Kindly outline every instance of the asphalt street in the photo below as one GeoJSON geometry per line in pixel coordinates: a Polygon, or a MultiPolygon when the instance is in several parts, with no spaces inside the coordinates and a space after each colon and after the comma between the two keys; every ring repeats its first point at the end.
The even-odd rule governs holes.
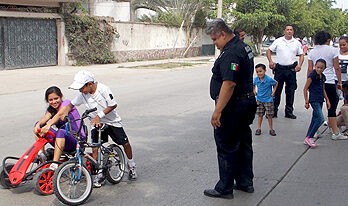
{"type": "MultiPolygon", "coordinates": [[[[20,156],[34,141],[32,129],[34,124],[45,112],[44,92],[50,86],[55,85],[61,88],[65,98],[72,99],[77,95],[77,91],[68,90],[68,86],[72,82],[74,74],[83,68],[94,73],[97,80],[109,86],[114,93],[118,105],[117,109],[123,120],[125,130],[133,147],[139,178],[135,181],[129,181],[126,177],[117,185],[107,184],[101,188],[94,189],[91,196],[85,205],[113,205],[166,206],[170,205],[209,206],[214,205],[277,206],[282,205],[299,206],[316,206],[320,205],[341,206],[348,205],[348,141],[332,141],[328,132],[317,140],[318,148],[310,149],[302,143],[310,122],[312,109],[304,109],[303,88],[306,79],[307,59],[301,70],[297,75],[298,85],[295,101],[295,114],[298,118],[294,120],[284,118],[284,99],[282,99],[278,118],[274,120],[274,126],[277,136],[269,136],[267,120],[263,122],[261,136],[253,136],[254,158],[254,182],[255,192],[250,194],[235,190],[235,198],[231,200],[209,198],[203,195],[203,190],[214,186],[218,178],[216,150],[210,118],[215,105],[209,96],[209,85],[212,63],[207,61],[207,57],[201,58],[181,59],[174,61],[204,63],[188,67],[170,69],[132,68],[130,67],[166,62],[175,60],[161,60],[153,62],[137,62],[107,65],[95,65],[83,67],[46,67],[0,71],[0,112],[1,116],[0,139],[0,160],[7,156],[20,156]]],[[[62,205],[55,196],[41,196],[34,193],[32,183],[28,181],[17,188],[9,190],[0,188],[0,205],[62,205]]],[[[254,63],[267,63],[266,57],[256,57],[254,63]]],[[[257,125],[257,119],[255,119],[251,129],[255,132],[257,125]]],[[[83,112],[85,107],[81,106],[78,111],[83,112]]],[[[273,77],[269,71],[266,73],[273,77]]]]}

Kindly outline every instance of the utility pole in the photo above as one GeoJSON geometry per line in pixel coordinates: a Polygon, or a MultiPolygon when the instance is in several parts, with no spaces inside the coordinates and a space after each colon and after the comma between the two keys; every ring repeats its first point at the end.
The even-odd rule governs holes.
{"type": "MultiPolygon", "coordinates": [[[[222,18],[222,0],[218,0],[218,7],[217,14],[217,18],[222,18]]],[[[220,54],[220,50],[218,50],[215,46],[215,59],[217,59],[220,54]]]]}

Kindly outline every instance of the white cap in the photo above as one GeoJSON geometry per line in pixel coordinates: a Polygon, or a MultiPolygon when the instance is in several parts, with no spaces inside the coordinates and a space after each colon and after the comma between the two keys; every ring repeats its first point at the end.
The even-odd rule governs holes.
{"type": "Polygon", "coordinates": [[[94,76],[91,72],[83,70],[82,70],[75,74],[73,83],[69,86],[69,89],[73,89],[78,90],[82,88],[86,83],[90,82],[94,82],[94,76]]]}

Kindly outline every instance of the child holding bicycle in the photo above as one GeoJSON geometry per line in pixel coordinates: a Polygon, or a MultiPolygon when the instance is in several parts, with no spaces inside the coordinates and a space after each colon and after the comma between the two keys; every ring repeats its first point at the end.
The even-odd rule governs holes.
{"type": "MultiPolygon", "coordinates": [[[[80,115],[75,107],[66,107],[70,104],[70,100],[63,100],[63,95],[60,89],[56,86],[52,86],[47,89],[45,93],[45,100],[49,105],[44,116],[35,124],[33,131],[37,139],[37,135],[43,136],[45,134],[49,131],[53,132],[56,136],[53,142],[51,143],[54,148],[54,152],[53,161],[59,161],[60,158],[63,151],[71,152],[76,150],[76,146],[77,142],[75,138],[70,134],[66,135],[65,128],[60,128],[67,122],[64,122],[64,117],[68,115],[71,120],[80,119],[80,115]],[[54,124],[57,128],[57,130],[51,128],[54,124]],[[38,128],[42,128],[40,132],[38,132],[38,128]]],[[[46,158],[44,147],[38,152],[38,157],[41,162],[45,161],[47,157],[46,158]]],[[[77,131],[79,127],[80,121],[79,120],[72,123],[72,130],[77,131]]],[[[59,166],[54,163],[50,165],[50,169],[55,169],[59,166]]],[[[82,130],[82,137],[86,136],[85,135],[82,130]]]]}
{"type": "MultiPolygon", "coordinates": [[[[87,109],[97,108],[97,111],[91,113],[91,125],[96,126],[100,126],[100,124],[105,124],[106,126],[101,135],[102,142],[108,142],[108,136],[110,136],[112,140],[118,144],[123,146],[125,152],[128,159],[129,177],[131,179],[136,179],[137,176],[136,171],[136,165],[133,159],[132,148],[130,144],[127,136],[124,130],[123,130],[121,118],[118,114],[116,110],[117,104],[111,91],[107,86],[94,80],[94,76],[91,72],[82,70],[75,75],[73,83],[68,87],[71,89],[79,90],[80,94],[72,100],[69,106],[70,108],[84,104],[87,109]]],[[[91,132],[91,137],[93,142],[96,143],[98,142],[98,132],[97,128],[93,128],[91,132]]],[[[94,181],[95,187],[100,187],[99,179],[100,179],[99,175],[96,175],[94,181]]],[[[98,155],[98,148],[93,148],[93,158],[97,159],[98,155]]]]}

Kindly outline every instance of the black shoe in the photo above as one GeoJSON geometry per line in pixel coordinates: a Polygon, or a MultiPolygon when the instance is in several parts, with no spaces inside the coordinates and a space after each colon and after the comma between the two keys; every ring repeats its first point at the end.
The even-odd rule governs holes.
{"type": "Polygon", "coordinates": [[[253,193],[254,191],[254,187],[252,186],[239,186],[235,185],[234,184],[233,189],[238,190],[239,190],[249,193],[253,193]]]}
{"type": "Polygon", "coordinates": [[[232,193],[230,194],[222,194],[214,189],[207,189],[205,190],[204,191],[204,195],[209,196],[207,197],[222,198],[229,199],[233,199],[234,197],[232,193]]]}
{"type": "Polygon", "coordinates": [[[286,114],[285,116],[286,118],[295,119],[297,118],[295,115],[290,113],[291,114],[286,114]]]}

